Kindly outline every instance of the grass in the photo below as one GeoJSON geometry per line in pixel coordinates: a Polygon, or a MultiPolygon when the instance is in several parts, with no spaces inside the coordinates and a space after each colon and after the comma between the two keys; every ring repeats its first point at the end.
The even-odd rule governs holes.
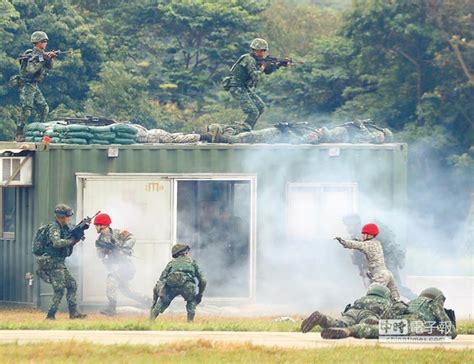
{"type": "Polygon", "coordinates": [[[169,331],[173,330],[178,331],[261,331],[284,332],[299,332],[300,322],[275,322],[272,317],[260,317],[256,318],[242,317],[222,317],[197,315],[194,323],[190,324],[186,322],[186,314],[166,314],[158,317],[154,324],[148,323],[148,317],[141,315],[118,315],[114,317],[109,317],[99,314],[89,314],[85,320],[70,320],[66,313],[57,313],[55,322],[44,320],[46,314],[38,310],[24,309],[1,309],[0,314],[0,330],[46,330],[50,329],[63,330],[134,330],[141,331],[148,330],[169,331]]]}
{"type": "MultiPolygon", "coordinates": [[[[300,327],[302,317],[293,317],[298,321],[294,322],[287,321],[283,322],[274,321],[274,317],[224,317],[197,315],[194,324],[187,324],[185,314],[166,314],[158,317],[155,323],[150,324],[146,316],[142,315],[118,315],[113,318],[98,314],[91,314],[84,320],[70,320],[66,314],[58,313],[56,321],[44,321],[45,313],[37,310],[25,309],[0,309],[0,330],[46,330],[50,329],[63,330],[129,330],[146,331],[150,330],[165,331],[244,331],[271,332],[298,332],[300,327]]],[[[459,334],[474,334],[474,321],[460,321],[457,326],[459,334]]],[[[319,325],[312,331],[320,331],[319,325]]]]}
{"type": "Polygon", "coordinates": [[[157,346],[137,345],[119,345],[107,346],[73,341],[62,343],[46,343],[22,345],[16,344],[0,344],[0,356],[2,363],[132,363],[217,363],[231,363],[235,364],[252,363],[289,363],[293,364],[304,363],[419,363],[465,363],[472,362],[474,350],[452,351],[441,349],[407,350],[378,347],[371,347],[369,351],[364,347],[340,347],[309,349],[282,349],[261,347],[248,344],[239,345],[235,344],[217,344],[201,340],[197,341],[157,346]]]}

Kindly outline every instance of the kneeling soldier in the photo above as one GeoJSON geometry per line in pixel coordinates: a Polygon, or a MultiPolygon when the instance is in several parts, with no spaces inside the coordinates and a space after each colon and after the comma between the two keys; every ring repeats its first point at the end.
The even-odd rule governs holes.
{"type": "Polygon", "coordinates": [[[201,301],[207,283],[197,263],[188,254],[190,249],[189,245],[178,243],[172,247],[172,256],[174,259],[168,263],[154,289],[154,301],[151,309],[150,320],[154,321],[158,315],[166,310],[174,298],[180,295],[186,300],[187,319],[191,323],[194,319],[196,307],[201,301]],[[198,291],[196,294],[196,280],[198,285],[198,291]]]}

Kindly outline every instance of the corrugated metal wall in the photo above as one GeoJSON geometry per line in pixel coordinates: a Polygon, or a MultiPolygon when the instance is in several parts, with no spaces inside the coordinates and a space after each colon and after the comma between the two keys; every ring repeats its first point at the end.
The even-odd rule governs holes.
{"type": "Polygon", "coordinates": [[[13,304],[32,305],[36,296],[33,291],[34,286],[30,286],[25,278],[25,273],[34,271],[34,266],[33,257],[31,253],[31,245],[34,223],[33,188],[17,188],[16,195],[17,199],[16,214],[16,230],[15,239],[12,240],[0,239],[0,302],[13,304]]]}
{"type": "MultiPolygon", "coordinates": [[[[260,196],[267,192],[285,195],[288,182],[310,182],[315,179],[319,182],[346,181],[357,182],[361,193],[369,193],[376,197],[380,205],[388,209],[402,209],[406,206],[407,178],[407,149],[405,144],[375,145],[318,145],[314,146],[268,145],[160,145],[151,146],[137,145],[119,147],[119,157],[110,159],[107,155],[107,147],[75,146],[51,146],[48,150],[37,151],[34,163],[34,187],[20,190],[17,212],[17,240],[0,242],[0,300],[9,301],[32,302],[31,292],[24,279],[24,274],[32,269],[32,257],[30,253],[31,237],[36,228],[52,219],[52,210],[57,203],[65,203],[77,208],[76,173],[167,173],[171,174],[184,173],[229,173],[257,175],[257,241],[264,240],[259,234],[258,221],[265,221],[269,213],[284,213],[285,206],[272,206],[270,212],[258,203],[260,196]],[[337,168],[338,174],[332,173],[337,168]]],[[[36,296],[48,295],[49,287],[39,287],[35,281],[36,296]]]]}

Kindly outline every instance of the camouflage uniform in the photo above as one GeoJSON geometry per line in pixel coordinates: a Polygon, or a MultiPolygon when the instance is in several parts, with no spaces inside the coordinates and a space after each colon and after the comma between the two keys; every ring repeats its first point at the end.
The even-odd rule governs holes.
{"type": "Polygon", "coordinates": [[[174,133],[170,133],[162,129],[151,129],[153,130],[148,130],[147,134],[147,138],[145,142],[150,143],[195,143],[201,141],[201,134],[196,134],[174,133]]]}
{"type": "Polygon", "coordinates": [[[301,135],[296,128],[289,128],[281,129],[277,127],[272,127],[258,130],[246,131],[243,132],[237,125],[229,126],[225,126],[218,124],[212,124],[208,126],[208,131],[211,136],[212,142],[219,143],[228,143],[232,144],[239,143],[301,143],[303,139],[301,135]]]}
{"type": "Polygon", "coordinates": [[[48,105],[38,85],[44,80],[48,72],[53,66],[53,60],[46,55],[44,51],[36,48],[26,50],[21,57],[20,74],[20,94],[21,116],[17,124],[18,127],[24,127],[28,122],[34,108],[36,108],[39,122],[46,122],[49,110],[48,105]]]}
{"type": "Polygon", "coordinates": [[[45,243],[45,252],[42,256],[37,258],[38,268],[38,275],[47,283],[51,284],[54,292],[52,301],[48,312],[48,316],[54,316],[57,311],[65,291],[70,314],[76,312],[77,305],[76,298],[77,285],[75,279],[73,278],[65,264],[65,258],[71,255],[76,241],[71,238],[65,238],[69,236],[70,228],[67,226],[62,226],[56,221],[48,225],[46,234],[47,240],[45,243]]]}
{"type": "Polygon", "coordinates": [[[303,321],[301,328],[302,332],[308,332],[317,324],[321,326],[324,329],[337,327],[342,328],[350,327],[354,325],[362,323],[373,324],[377,324],[378,321],[389,307],[391,303],[389,295],[391,294],[386,287],[381,285],[373,285],[368,291],[366,295],[347,306],[342,314],[341,318],[335,319],[327,315],[325,315],[317,311],[313,312],[308,318],[303,321]]]}
{"type": "Polygon", "coordinates": [[[393,300],[399,300],[400,298],[399,292],[392,274],[385,266],[384,253],[381,243],[377,239],[372,239],[364,241],[352,240],[347,240],[341,239],[340,242],[345,248],[356,249],[362,252],[367,257],[368,273],[371,285],[375,283],[381,284],[389,288],[391,292],[391,296],[393,300]]]}
{"type": "Polygon", "coordinates": [[[305,142],[310,144],[327,143],[366,143],[381,144],[385,142],[391,142],[393,139],[393,134],[389,129],[378,127],[369,120],[358,120],[346,123],[340,126],[335,127],[331,129],[324,127],[316,129],[305,136],[305,142]]]}
{"type": "Polygon", "coordinates": [[[249,131],[253,129],[258,119],[265,109],[265,105],[261,98],[255,93],[254,89],[258,84],[261,73],[270,74],[278,69],[279,65],[269,64],[262,66],[256,56],[251,53],[248,53],[241,56],[238,60],[232,67],[230,71],[229,92],[239,103],[242,110],[247,116],[243,124],[243,130],[249,131]]]}
{"type": "Polygon", "coordinates": [[[153,320],[167,309],[174,298],[181,295],[186,302],[186,308],[188,317],[188,321],[193,321],[195,314],[196,306],[201,302],[202,296],[207,284],[203,274],[196,261],[187,256],[173,254],[176,258],[169,262],[162,273],[159,280],[156,285],[154,291],[154,303],[151,310],[151,319],[153,320]],[[198,292],[196,295],[196,279],[198,284],[198,292]]]}
{"type": "MultiPolygon", "coordinates": [[[[401,302],[397,302],[380,318],[387,319],[406,319],[408,322],[419,321],[423,322],[424,326],[430,326],[426,324],[433,324],[448,323],[447,332],[439,332],[439,335],[449,335],[453,340],[457,335],[457,331],[456,327],[447,314],[444,308],[444,303],[445,299],[443,295],[436,297],[425,297],[423,293],[434,289],[430,288],[423,291],[420,296],[410,301],[408,305],[401,302]]],[[[369,338],[373,339],[379,337],[379,326],[377,325],[363,323],[349,327],[344,337],[351,336],[358,338],[369,338]]],[[[421,334],[412,330],[409,325],[409,335],[415,336],[421,334]]]]}
{"type": "Polygon", "coordinates": [[[145,307],[150,307],[151,299],[142,294],[135,292],[130,289],[130,281],[134,278],[136,271],[135,267],[130,257],[133,253],[133,248],[136,242],[135,237],[129,232],[124,230],[108,228],[100,234],[96,242],[98,256],[102,259],[108,271],[106,283],[106,295],[109,301],[109,307],[103,313],[114,315],[119,291],[125,296],[134,300],[140,303],[145,307]],[[110,245],[110,249],[105,247],[110,245]]]}

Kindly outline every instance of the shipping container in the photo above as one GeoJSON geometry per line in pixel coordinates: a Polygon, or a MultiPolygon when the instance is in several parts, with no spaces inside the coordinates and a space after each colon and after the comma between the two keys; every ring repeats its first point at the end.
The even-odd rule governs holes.
{"type": "MultiPolygon", "coordinates": [[[[34,275],[35,269],[31,248],[32,237],[37,228],[53,219],[53,209],[57,203],[66,203],[75,209],[77,221],[100,210],[112,215],[113,227],[127,229],[138,238],[134,253],[137,271],[133,283],[149,293],[171,255],[170,248],[175,242],[184,241],[191,245],[193,255],[203,267],[209,281],[209,288],[204,299],[210,302],[258,302],[265,291],[265,297],[279,296],[282,283],[290,280],[286,269],[280,270],[279,266],[289,266],[311,258],[314,251],[320,265],[328,264],[335,245],[328,242],[339,232],[343,231],[342,216],[356,213],[373,204],[387,211],[404,210],[407,200],[407,144],[322,144],[318,145],[256,144],[167,144],[116,146],[41,145],[25,144],[23,149],[14,143],[0,143],[2,175],[0,199],[1,212],[0,233],[0,303],[5,304],[20,304],[46,308],[51,296],[51,287],[43,283],[34,275]],[[291,252],[275,259],[278,251],[291,252]]],[[[68,263],[79,284],[78,299],[81,306],[97,306],[105,301],[105,269],[96,254],[94,242],[97,235],[93,226],[86,232],[86,241],[78,245],[68,263]]],[[[308,268],[308,279],[319,279],[312,266],[308,268]]]]}

